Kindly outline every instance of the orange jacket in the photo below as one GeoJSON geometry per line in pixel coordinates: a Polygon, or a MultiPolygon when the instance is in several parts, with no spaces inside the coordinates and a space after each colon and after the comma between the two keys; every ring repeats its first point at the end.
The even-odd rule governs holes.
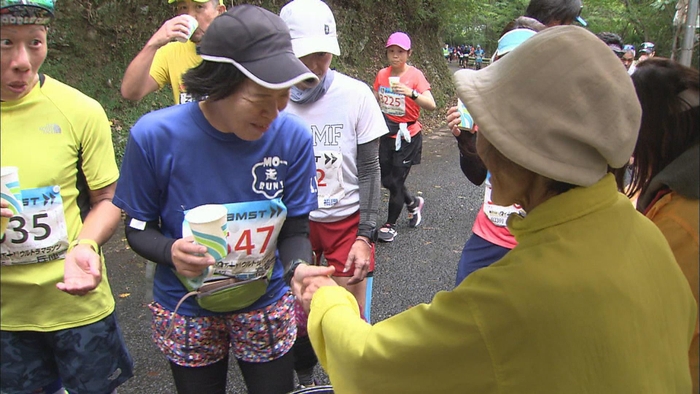
{"type": "MultiPolygon", "coordinates": [[[[688,281],[696,301],[699,299],[699,222],[699,213],[700,200],[683,197],[676,192],[671,192],[661,198],[648,209],[645,215],[657,225],[669,243],[677,261],[688,281]]],[[[696,327],[689,352],[691,373],[693,381],[693,393],[700,393],[699,374],[700,365],[699,346],[699,327],[696,323],[696,327]]]]}
{"type": "MultiPolygon", "coordinates": [[[[667,240],[682,271],[688,280],[693,294],[697,302],[699,298],[699,265],[700,261],[698,233],[699,224],[700,190],[700,145],[696,144],[679,156],[657,174],[651,181],[648,188],[639,199],[638,208],[657,225],[667,240]]],[[[699,376],[700,364],[700,344],[698,340],[700,327],[697,322],[689,352],[691,373],[693,381],[693,393],[700,393],[700,380],[699,376]]]]}

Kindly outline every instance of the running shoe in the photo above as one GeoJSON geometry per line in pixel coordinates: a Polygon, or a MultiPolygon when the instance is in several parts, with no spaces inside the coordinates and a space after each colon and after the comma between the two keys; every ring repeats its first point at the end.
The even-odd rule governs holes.
{"type": "Polygon", "coordinates": [[[422,221],[422,217],[421,212],[424,205],[424,198],[416,196],[415,199],[414,204],[416,204],[416,207],[408,210],[408,217],[409,221],[408,226],[414,228],[418,226],[422,221]]]}
{"type": "Polygon", "coordinates": [[[394,225],[387,223],[379,229],[378,234],[378,240],[384,242],[392,242],[395,238],[397,235],[397,233],[394,225]]]}

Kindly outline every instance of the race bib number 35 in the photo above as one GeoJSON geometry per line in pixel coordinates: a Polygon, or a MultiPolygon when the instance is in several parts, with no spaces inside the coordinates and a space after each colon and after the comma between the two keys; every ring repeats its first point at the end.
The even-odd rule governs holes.
{"type": "Polygon", "coordinates": [[[28,264],[46,262],[64,258],[68,245],[67,229],[59,186],[50,186],[34,189],[22,190],[23,202],[23,212],[11,218],[4,236],[0,241],[0,253],[2,265],[28,264]]]}

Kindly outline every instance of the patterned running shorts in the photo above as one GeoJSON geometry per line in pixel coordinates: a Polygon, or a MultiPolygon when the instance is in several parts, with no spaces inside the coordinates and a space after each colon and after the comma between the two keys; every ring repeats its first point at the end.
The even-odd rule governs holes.
{"type": "Polygon", "coordinates": [[[158,302],[152,302],[149,306],[153,314],[153,340],[169,360],[180,366],[195,367],[210,365],[223,359],[231,347],[235,358],[246,362],[259,363],[274,360],[286,354],[295,342],[297,330],[294,315],[294,297],[288,292],[275,303],[261,309],[243,313],[232,313],[223,315],[194,317],[177,314],[165,309],[158,302]],[[173,331],[165,337],[172,320],[175,319],[173,331]]]}

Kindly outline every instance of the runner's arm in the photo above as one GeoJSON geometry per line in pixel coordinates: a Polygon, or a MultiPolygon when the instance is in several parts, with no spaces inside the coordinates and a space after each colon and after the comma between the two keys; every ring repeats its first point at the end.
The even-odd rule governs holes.
{"type": "Polygon", "coordinates": [[[124,98],[130,100],[137,101],[149,94],[158,90],[159,86],[155,79],[150,74],[150,68],[154,58],[157,48],[149,47],[147,44],[131,62],[124,74],[121,86],[121,93],[124,98]]]}
{"type": "Polygon", "coordinates": [[[285,273],[293,260],[300,259],[311,264],[313,263],[311,244],[309,238],[309,214],[300,216],[286,218],[286,219],[279,233],[277,246],[280,258],[284,268],[285,273]]]}
{"type": "Polygon", "coordinates": [[[125,222],[125,234],[130,247],[136,253],[148,260],[174,268],[175,267],[172,257],[172,246],[176,240],[165,236],[161,231],[160,226],[158,221],[142,222],[126,215],[125,222]]]}
{"type": "Polygon", "coordinates": [[[89,190],[89,195],[91,208],[87,216],[84,221],[83,226],[79,234],[77,239],[87,239],[95,241],[98,245],[102,245],[107,242],[116,230],[121,214],[121,210],[112,203],[116,188],[116,181],[108,186],[95,190],[89,190]]]}
{"type": "Polygon", "coordinates": [[[180,274],[187,277],[198,277],[206,267],[215,264],[213,257],[206,253],[207,249],[202,245],[195,243],[192,236],[178,239],[169,238],[162,234],[158,221],[144,222],[132,218],[127,215],[125,226],[126,237],[131,247],[136,253],[149,260],[173,268],[180,274]]]}
{"type": "Polygon", "coordinates": [[[73,240],[64,260],[64,272],[63,281],[57,283],[56,287],[60,290],[72,295],[82,296],[97,288],[102,281],[102,259],[99,246],[107,242],[116,229],[121,213],[119,208],[113,205],[112,201],[116,188],[116,182],[105,187],[89,191],[89,195],[91,208],[84,221],[83,226],[77,238],[73,240]]]}
{"type": "Polygon", "coordinates": [[[422,108],[429,111],[433,111],[437,108],[436,104],[430,90],[427,90],[421,93],[417,91],[418,95],[414,100],[416,104],[418,104],[422,108]]]}
{"type": "Polygon", "coordinates": [[[358,231],[358,235],[367,236],[376,226],[380,201],[380,170],[378,157],[379,141],[379,137],[373,140],[363,144],[359,144],[357,148],[357,166],[360,197],[360,218],[358,231]]]}
{"type": "Polygon", "coordinates": [[[156,53],[159,48],[178,38],[187,38],[189,29],[187,20],[181,14],[165,22],[161,27],[149,40],[144,47],[131,62],[127,68],[123,77],[121,88],[121,94],[125,99],[137,101],[141,99],[148,94],[160,89],[158,83],[150,74],[150,70],[156,53]]]}

